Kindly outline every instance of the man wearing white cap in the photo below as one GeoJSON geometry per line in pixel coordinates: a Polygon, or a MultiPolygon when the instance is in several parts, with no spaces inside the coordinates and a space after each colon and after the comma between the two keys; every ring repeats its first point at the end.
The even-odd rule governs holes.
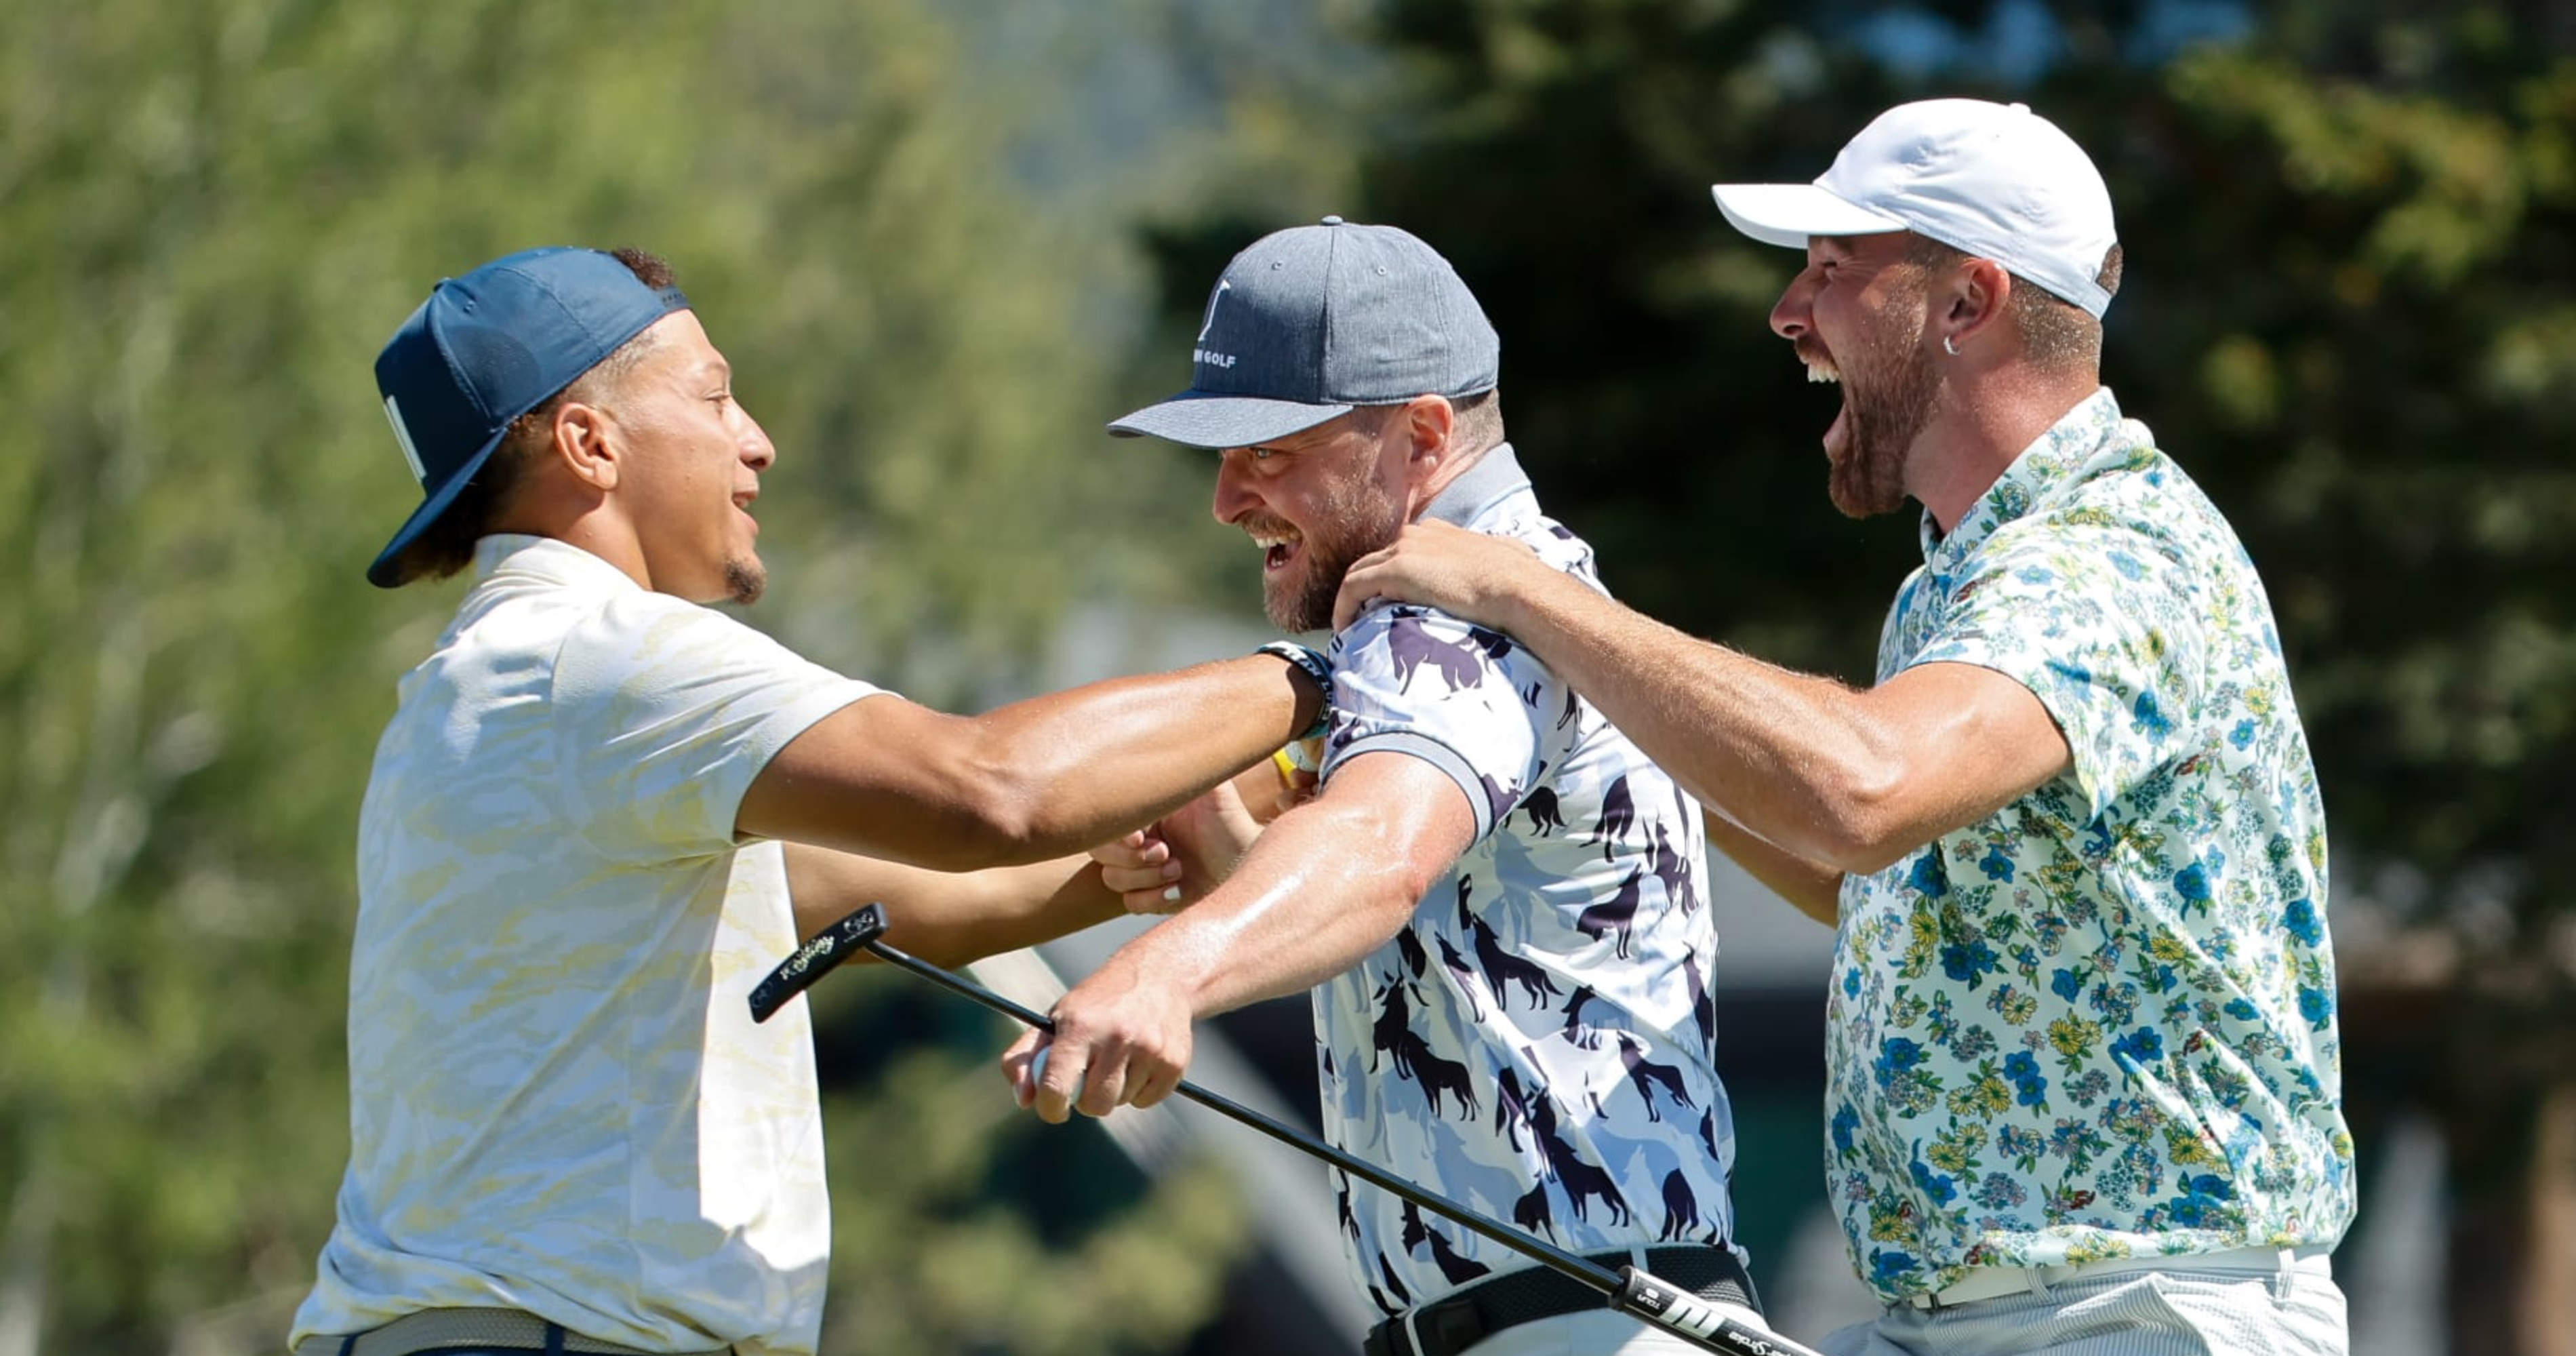
{"type": "Polygon", "coordinates": [[[1347,574],[1339,611],[1382,597],[1429,604],[1510,632],[1616,723],[1707,806],[1709,838],[1780,894],[1839,930],[1828,1008],[1828,1183],[1858,1271],[1888,1308],[1824,1344],[1844,1353],[2343,1351],[2346,1315],[2326,1259],[2354,1214],[2353,1145],[2342,1114],[2323,811],[2265,593],[2248,557],[2218,510],[2099,383],[2100,321],[2122,272],[2107,190],[2087,155],[2024,106],[1938,99],[1901,106],[1872,121],[1813,185],[1719,185],[1718,205],[1739,230],[1808,255],[1770,316],[1815,380],[1842,383],[1844,408],[1824,436],[1832,501],[1853,517],[1922,504],[1925,564],[1897,591],[1870,689],[1788,672],[1565,588],[1511,544],[1418,526],[1347,574]]]}

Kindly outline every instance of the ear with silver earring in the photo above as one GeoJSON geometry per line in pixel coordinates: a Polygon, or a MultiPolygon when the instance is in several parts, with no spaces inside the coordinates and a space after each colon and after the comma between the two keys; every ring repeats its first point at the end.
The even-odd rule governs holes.
{"type": "Polygon", "coordinates": [[[1944,334],[1942,341],[1942,346],[1946,354],[1955,357],[1960,355],[1960,351],[1956,348],[1953,336],[1944,334]]]}

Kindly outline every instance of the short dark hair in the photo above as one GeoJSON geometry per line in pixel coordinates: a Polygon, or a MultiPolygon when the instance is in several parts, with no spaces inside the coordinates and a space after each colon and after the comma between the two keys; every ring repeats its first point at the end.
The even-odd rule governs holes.
{"type": "Polygon", "coordinates": [[[1498,386],[1450,401],[1455,417],[1453,439],[1473,451],[1481,452],[1505,441],[1503,420],[1498,386]]]}
{"type": "MultiPolygon", "coordinates": [[[[2101,322],[2081,307],[2016,274],[2016,283],[2006,304],[2006,314],[2022,337],[2031,362],[2040,367],[2062,367],[2078,363],[2098,365],[2102,338],[2101,322]]],[[[1913,237],[1907,256],[1908,262],[1927,268],[1946,266],[1973,256],[1969,253],[1919,234],[1913,237]]],[[[2122,246],[2115,241],[2109,249],[2095,279],[2107,294],[2117,294],[2125,261],[2122,246]]]]}
{"type": "MultiPolygon", "coordinates": [[[[400,583],[448,578],[470,565],[478,542],[507,510],[515,489],[548,441],[555,416],[567,401],[593,402],[615,386],[654,345],[650,328],[616,349],[560,391],[511,422],[500,443],[455,498],[393,562],[400,583]]],[[[629,246],[607,251],[647,287],[658,289],[675,285],[671,265],[657,256],[629,246]]]]}
{"type": "MultiPolygon", "coordinates": [[[[1454,414],[1452,442],[1475,452],[1481,452],[1505,440],[1498,386],[1466,395],[1448,398],[1454,414]]],[[[1399,408],[1400,404],[1357,406],[1355,423],[1364,432],[1373,434],[1381,430],[1388,411],[1399,408]]]]}

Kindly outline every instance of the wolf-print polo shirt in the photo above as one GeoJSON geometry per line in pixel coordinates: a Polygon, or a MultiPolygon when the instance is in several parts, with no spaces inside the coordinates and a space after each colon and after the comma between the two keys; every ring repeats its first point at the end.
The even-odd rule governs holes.
{"type": "MultiPolygon", "coordinates": [[[[1563,681],[1505,635],[1422,607],[1373,608],[1332,639],[1335,716],[1321,775],[1366,754],[1420,757],[1450,777],[1475,813],[1475,841],[1387,945],[1313,992],[1324,1123],[1330,1141],[1359,1158],[1581,1253],[1671,1242],[1732,1246],[1732,1114],[1716,1072],[1710,987],[1717,946],[1705,885],[1700,807],[1563,681]]],[[[1525,1258],[1363,1183],[1338,1180],[1344,1240],[1356,1280],[1382,1312],[1395,1314],[1490,1273],[1526,1267],[1525,1258]]],[[[1592,549],[1544,515],[1509,446],[1495,447],[1427,506],[1425,517],[1520,541],[1598,591],[1592,549]]]]}
{"type": "Polygon", "coordinates": [[[735,841],[738,802],[770,757],[820,718],[879,691],[810,663],[726,615],[642,588],[607,562],[558,540],[496,535],[479,543],[471,588],[431,656],[403,678],[362,805],[349,1030],[352,1150],[315,1289],[297,1314],[292,1337],[360,1332],[420,1308],[498,1306],[526,1311],[588,1336],[658,1351],[733,1347],[746,1356],[805,1356],[818,1341],[830,1233],[809,1021],[801,1003],[756,1026],[745,1007],[749,988],[797,943],[779,844],[735,841]]]}
{"type": "Polygon", "coordinates": [[[1932,661],[1980,665],[2023,683],[2044,704],[2073,751],[2070,770],[1984,820],[1945,835],[1879,873],[1846,877],[1828,1015],[1827,1178],[1861,1276],[1889,1301],[1951,1285],[1973,1268],[2336,1243],[2355,1213],[2354,1150],[2341,1108],[2334,969],[2326,926],[2327,844],[2323,804],[2265,590],[2220,511],[2103,388],[2035,440],[1946,536],[1925,518],[1925,564],[1901,588],[1882,637],[1879,679],[1932,661]]]}

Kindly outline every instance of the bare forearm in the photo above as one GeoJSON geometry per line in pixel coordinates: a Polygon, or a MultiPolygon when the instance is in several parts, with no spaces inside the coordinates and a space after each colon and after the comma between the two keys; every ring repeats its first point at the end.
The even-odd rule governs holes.
{"type": "Polygon", "coordinates": [[[1871,798],[1884,792],[1891,742],[1871,721],[1852,690],[1829,680],[1791,672],[1690,636],[1598,595],[1567,576],[1551,574],[1510,599],[1504,626],[1696,797],[1788,855],[1830,865],[1866,850],[1856,825],[1871,798]]]}
{"type": "Polygon", "coordinates": [[[1838,926],[1840,885],[1846,873],[1781,849],[1712,811],[1703,815],[1707,841],[1765,887],[1807,915],[1829,927],[1838,926]]]}
{"type": "Polygon", "coordinates": [[[1260,1000],[1302,992],[1356,964],[1395,935],[1409,917],[1427,883],[1395,854],[1350,850],[1353,842],[1383,841],[1361,836],[1380,826],[1351,823],[1351,813],[1331,814],[1319,806],[1281,817],[1255,844],[1224,887],[1130,943],[1137,963],[1182,988],[1196,1017],[1205,1017],[1260,1000]]]}
{"type": "Polygon", "coordinates": [[[1352,756],[1318,797],[1284,814],[1258,837],[1233,876],[1218,890],[1123,947],[1055,1004],[1051,1049],[1058,1054],[1042,1085],[1031,1085],[1025,1058],[1037,1042],[1025,1039],[1006,1060],[1023,1094],[1046,1120],[1064,1119],[1076,1084],[1085,1087],[1080,1107],[1098,1116],[1119,1104],[1151,1105],[1172,1090],[1186,1067],[1197,1020],[1258,999],[1296,993],[1348,968],[1395,935],[1432,879],[1448,868],[1471,841],[1475,826],[1469,800],[1443,772],[1406,754],[1387,752],[1352,756]]]}
{"type": "Polygon", "coordinates": [[[1068,848],[1080,848],[1158,817],[1217,783],[1263,760],[1314,721],[1322,697],[1272,656],[1253,656],[1160,675],[1115,680],[1013,704],[978,719],[993,760],[1016,770],[1018,780],[1035,794],[1038,839],[1068,848]]]}
{"type": "Polygon", "coordinates": [[[1256,655],[1167,674],[1115,680],[1015,703],[979,717],[948,716],[889,696],[859,701],[813,725],[774,757],[745,795],[736,823],[744,834],[800,842],[942,870],[964,870],[1044,860],[1073,853],[1157,819],[1276,749],[1312,724],[1322,699],[1314,684],[1276,656],[1256,655]]]}
{"type": "Polygon", "coordinates": [[[940,965],[955,965],[1046,941],[1123,914],[1119,897],[1102,885],[1097,867],[1089,858],[1061,858],[1027,865],[958,873],[939,872],[797,844],[786,845],[788,876],[800,934],[808,938],[845,914],[874,901],[887,906],[887,943],[940,965]]]}

